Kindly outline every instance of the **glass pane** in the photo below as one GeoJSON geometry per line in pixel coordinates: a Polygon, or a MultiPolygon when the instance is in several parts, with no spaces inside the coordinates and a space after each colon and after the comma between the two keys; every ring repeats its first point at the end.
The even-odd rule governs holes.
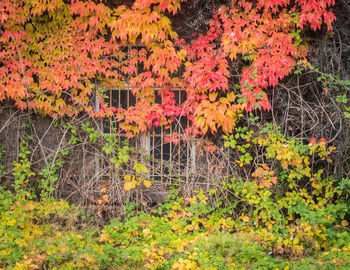
{"type": "Polygon", "coordinates": [[[170,149],[170,143],[164,143],[163,141],[163,160],[167,160],[166,161],[170,160],[170,154],[171,156],[170,149]]]}
{"type": "Polygon", "coordinates": [[[128,91],[126,90],[120,90],[119,93],[120,91],[120,96],[119,107],[126,109],[128,108],[128,91]]]}
{"type": "Polygon", "coordinates": [[[110,105],[116,108],[118,108],[119,102],[118,103],[119,99],[118,90],[111,90],[110,93],[111,91],[112,99],[111,98],[112,103],[110,105]]]}
{"type": "Polygon", "coordinates": [[[161,159],[161,148],[162,140],[161,138],[156,136],[155,138],[154,136],[154,144],[151,150],[151,155],[153,155],[154,159],[159,160],[161,159]]]}

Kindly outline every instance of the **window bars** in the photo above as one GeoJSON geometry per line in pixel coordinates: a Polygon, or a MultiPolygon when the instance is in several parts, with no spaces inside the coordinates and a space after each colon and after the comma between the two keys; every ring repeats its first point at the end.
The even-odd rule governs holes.
{"type": "MultiPolygon", "coordinates": [[[[191,172],[194,172],[195,166],[195,144],[188,140],[184,141],[180,140],[178,144],[163,141],[166,136],[171,136],[176,132],[180,139],[185,133],[185,128],[190,125],[187,118],[182,116],[177,118],[168,129],[160,126],[150,128],[148,132],[140,135],[135,138],[127,140],[126,134],[121,131],[117,122],[112,119],[103,119],[101,122],[104,134],[109,134],[116,133],[121,145],[126,139],[131,147],[133,147],[136,153],[140,152],[143,157],[142,161],[149,169],[148,177],[154,181],[163,184],[167,181],[177,178],[183,178],[188,179],[191,172]]],[[[113,107],[126,109],[136,104],[136,99],[132,92],[131,86],[126,82],[120,86],[115,88],[107,89],[105,95],[105,103],[113,107]]],[[[182,105],[186,100],[186,92],[182,89],[172,89],[177,105],[182,105]]],[[[128,58],[132,49],[139,49],[143,47],[135,47],[127,46],[123,48],[123,57],[128,58]]],[[[155,103],[161,104],[162,100],[162,96],[156,95],[155,103]]],[[[139,65],[138,72],[142,72],[142,68],[139,65]]],[[[103,167],[110,165],[103,162],[103,167]]],[[[118,59],[120,62],[124,59],[118,59]]]]}

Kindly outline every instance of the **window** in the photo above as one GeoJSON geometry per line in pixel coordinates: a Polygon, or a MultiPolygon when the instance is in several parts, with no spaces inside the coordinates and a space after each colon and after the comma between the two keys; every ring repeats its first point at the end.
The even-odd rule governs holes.
{"type": "MultiPolygon", "coordinates": [[[[175,119],[170,128],[166,129],[163,127],[153,127],[147,135],[147,144],[150,150],[150,156],[152,157],[151,166],[153,171],[152,176],[153,179],[159,179],[163,181],[164,176],[173,177],[181,176],[182,177],[188,177],[188,173],[194,170],[194,162],[192,162],[195,156],[195,149],[194,145],[188,141],[181,141],[177,144],[168,142],[164,142],[164,138],[173,134],[176,133],[181,137],[186,132],[184,132],[189,123],[186,117],[182,117],[175,119]]],[[[184,90],[178,89],[173,90],[175,95],[175,99],[178,105],[182,104],[186,99],[186,94],[184,90]]],[[[156,102],[161,103],[160,96],[158,101],[156,98],[156,102]]]]}
{"type": "MultiPolygon", "coordinates": [[[[141,151],[147,157],[143,161],[150,168],[148,178],[165,184],[168,179],[180,177],[188,178],[190,173],[194,171],[195,167],[195,145],[189,141],[181,141],[177,144],[168,142],[164,142],[164,138],[176,132],[180,136],[184,135],[185,128],[190,124],[186,117],[178,117],[169,128],[159,127],[152,127],[148,132],[130,140],[129,143],[136,151],[141,151]]],[[[131,92],[131,87],[127,83],[117,88],[108,89],[106,94],[105,103],[116,108],[127,108],[136,104],[136,98],[131,92]]],[[[108,134],[117,131],[119,135],[119,141],[121,142],[127,139],[125,134],[119,129],[118,123],[110,119],[102,119],[103,133],[108,134]]],[[[183,104],[186,100],[186,92],[181,89],[172,89],[177,105],[183,104]]],[[[133,47],[124,47],[125,57],[129,57],[128,54],[133,47]]],[[[161,97],[156,95],[156,103],[161,103],[161,97]]],[[[139,66],[139,73],[141,68],[139,66]]],[[[118,60],[123,61],[123,59],[118,60]]]]}
{"type": "MultiPolygon", "coordinates": [[[[194,144],[188,141],[181,141],[177,144],[169,142],[165,142],[164,138],[176,132],[180,136],[184,135],[185,128],[190,124],[185,116],[176,119],[169,128],[160,127],[152,127],[148,132],[130,140],[129,143],[137,151],[141,150],[144,155],[150,157],[143,161],[148,163],[150,169],[149,176],[152,180],[158,180],[163,183],[167,178],[187,177],[190,172],[194,170],[195,148],[194,144]]],[[[124,88],[116,88],[107,90],[108,102],[111,106],[126,108],[135,105],[136,100],[127,84],[124,88]]],[[[127,139],[125,134],[120,130],[116,122],[110,119],[102,119],[102,125],[104,134],[111,134],[117,130],[120,143],[127,139]]],[[[182,104],[186,99],[186,94],[184,90],[173,90],[177,104],[182,104]]],[[[156,102],[161,102],[160,98],[157,97],[156,102]]]]}

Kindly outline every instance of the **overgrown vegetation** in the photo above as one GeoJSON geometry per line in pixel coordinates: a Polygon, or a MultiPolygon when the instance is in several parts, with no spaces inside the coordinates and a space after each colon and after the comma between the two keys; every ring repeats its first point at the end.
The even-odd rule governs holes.
{"type": "MultiPolygon", "coordinates": [[[[38,186],[33,186],[34,173],[31,168],[26,142],[22,141],[18,162],[13,163],[14,182],[12,191],[1,187],[0,266],[10,269],[137,269],[145,268],[158,269],[338,269],[350,268],[350,255],[349,208],[350,178],[338,179],[326,174],[317,161],[331,162],[330,155],[334,147],[329,147],[324,139],[303,144],[300,140],[288,140],[271,124],[261,129],[258,136],[246,128],[236,128],[235,135],[225,137],[225,146],[240,152],[240,159],[234,161],[240,166],[249,166],[252,161],[252,153],[262,153],[249,180],[233,177],[205,192],[198,190],[190,197],[182,197],[175,183],[166,202],[148,211],[135,202],[126,203],[123,216],[98,227],[93,217],[71,206],[67,202],[53,200],[51,187],[58,180],[55,174],[60,163],[54,163],[50,170],[46,165],[39,174],[38,186]]],[[[107,195],[97,202],[101,207],[109,201],[107,195]]],[[[117,144],[112,150],[122,154],[123,150],[117,144]]],[[[133,181],[128,174],[125,178],[126,183],[133,181]]],[[[142,168],[134,167],[136,173],[142,173],[142,168]]]]}
{"type": "MultiPolygon", "coordinates": [[[[92,226],[84,227],[89,217],[71,207],[67,203],[51,201],[39,202],[26,199],[16,200],[10,192],[2,191],[1,219],[0,230],[1,244],[0,265],[9,269],[162,269],[348,269],[350,265],[350,253],[348,224],[342,220],[342,211],[334,215],[335,203],[315,211],[299,197],[293,199],[298,202],[292,214],[300,214],[300,218],[292,220],[278,211],[274,212],[274,219],[279,215],[278,224],[271,229],[261,224],[261,218],[253,212],[245,211],[240,218],[235,220],[226,215],[233,210],[229,208],[213,208],[207,204],[207,197],[201,192],[191,198],[182,199],[180,198],[172,199],[149,214],[135,210],[133,205],[126,205],[127,215],[123,221],[115,219],[101,229],[92,226]]],[[[268,202],[254,205],[258,208],[265,208],[268,202]]],[[[251,192],[243,193],[248,197],[251,192]]]]}
{"type": "Polygon", "coordinates": [[[349,6],[349,0],[285,0],[234,1],[228,0],[134,0],[116,6],[120,1],[83,1],[67,0],[45,1],[2,0],[0,4],[0,188],[0,269],[350,269],[350,138],[349,65],[350,47],[349,6]],[[161,155],[156,157],[155,140],[160,138],[161,155]],[[170,147],[168,160],[164,158],[163,147],[170,147]],[[113,93],[111,87],[120,89],[113,93]]]}

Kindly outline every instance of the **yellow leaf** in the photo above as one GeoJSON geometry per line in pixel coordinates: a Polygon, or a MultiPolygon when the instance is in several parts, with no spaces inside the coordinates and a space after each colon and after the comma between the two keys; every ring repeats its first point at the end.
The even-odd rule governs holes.
{"type": "Polygon", "coordinates": [[[209,95],[209,99],[212,103],[213,102],[215,101],[218,94],[217,92],[213,93],[210,93],[209,95]]]}
{"type": "Polygon", "coordinates": [[[108,202],[109,200],[108,199],[108,195],[103,195],[102,198],[104,202],[108,202]]]}
{"type": "Polygon", "coordinates": [[[206,121],[204,117],[202,116],[201,116],[197,118],[196,117],[195,122],[197,127],[201,129],[205,126],[206,121]]]}
{"type": "Polygon", "coordinates": [[[306,232],[310,231],[312,228],[310,225],[307,225],[304,230],[306,232]]]}
{"type": "Polygon", "coordinates": [[[236,96],[234,93],[235,92],[231,92],[227,94],[227,97],[230,102],[233,102],[235,100],[236,96]]]}
{"type": "Polygon", "coordinates": [[[293,240],[293,244],[296,245],[300,242],[300,239],[297,237],[296,236],[293,240]]]}
{"type": "Polygon", "coordinates": [[[11,219],[7,221],[7,225],[10,226],[15,226],[17,223],[16,219],[11,219]]]}
{"type": "Polygon", "coordinates": [[[273,226],[271,223],[268,223],[266,224],[269,230],[272,230],[273,226]]]}
{"type": "Polygon", "coordinates": [[[148,228],[147,228],[143,229],[143,231],[144,235],[148,236],[150,233],[150,229],[148,228]]]}
{"type": "Polygon", "coordinates": [[[187,51],[182,49],[183,50],[180,50],[179,54],[180,58],[184,61],[187,54],[187,51]]]}
{"type": "Polygon", "coordinates": [[[283,169],[287,169],[288,167],[288,163],[285,161],[281,163],[283,169]]]}
{"type": "Polygon", "coordinates": [[[341,222],[341,223],[343,227],[347,227],[349,225],[348,221],[344,220],[341,222]]]}
{"type": "Polygon", "coordinates": [[[197,203],[197,197],[195,196],[192,198],[186,198],[186,202],[187,201],[193,204],[196,203],[197,203]]]}
{"type": "Polygon", "coordinates": [[[135,188],[135,187],[137,183],[136,181],[132,181],[130,182],[131,181],[127,182],[124,184],[124,190],[127,191],[131,190],[131,189],[135,188]]]}
{"type": "Polygon", "coordinates": [[[250,218],[249,217],[244,215],[244,216],[241,217],[242,221],[245,222],[249,222],[250,218]]]}
{"type": "Polygon", "coordinates": [[[148,180],[145,179],[143,182],[143,183],[146,187],[150,187],[152,184],[152,182],[148,180]]]}
{"type": "Polygon", "coordinates": [[[124,178],[125,181],[130,181],[131,180],[131,176],[129,175],[125,175],[124,178]]]}

